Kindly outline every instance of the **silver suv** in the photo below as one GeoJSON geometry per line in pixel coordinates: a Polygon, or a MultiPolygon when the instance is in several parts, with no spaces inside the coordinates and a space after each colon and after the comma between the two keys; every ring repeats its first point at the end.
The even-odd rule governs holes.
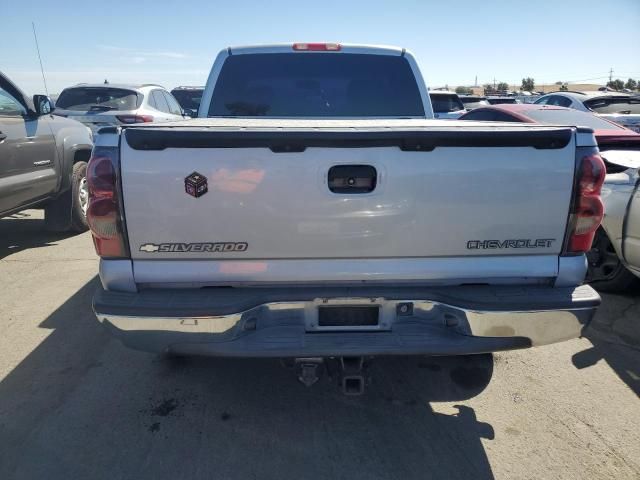
{"type": "Polygon", "coordinates": [[[177,121],[185,118],[184,112],[174,97],[165,89],[161,86],[153,84],[136,85],[104,83],[106,84],[80,84],[64,89],[60,94],[56,102],[55,114],[77,120],[87,125],[94,132],[103,126],[124,125],[137,123],[177,121]]]}
{"type": "Polygon", "coordinates": [[[556,92],[544,95],[535,101],[535,104],[566,107],[582,111],[591,112],[621,125],[640,134],[640,95],[632,95],[620,92],[587,91],[585,92],[556,92]]]}

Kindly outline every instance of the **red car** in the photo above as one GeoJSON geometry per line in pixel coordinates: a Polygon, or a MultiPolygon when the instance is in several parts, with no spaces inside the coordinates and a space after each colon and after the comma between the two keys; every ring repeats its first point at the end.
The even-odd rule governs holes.
{"type": "Polygon", "coordinates": [[[601,227],[596,234],[592,248],[587,255],[589,265],[587,280],[596,288],[603,291],[622,291],[631,289],[639,285],[639,280],[631,272],[637,272],[637,264],[633,260],[636,256],[640,259],[640,252],[633,245],[638,243],[629,228],[630,200],[634,191],[639,191],[640,179],[638,172],[640,165],[640,135],[613,122],[590,113],[562,107],[533,104],[507,104],[477,108],[461,116],[459,120],[515,122],[579,126],[593,128],[598,143],[599,149],[607,167],[607,175],[603,189],[603,199],[606,211],[601,227]]]}
{"type": "Polygon", "coordinates": [[[514,122],[561,125],[584,126],[593,129],[601,151],[611,149],[614,145],[619,148],[622,144],[625,148],[640,149],[640,134],[619,125],[613,122],[589,113],[563,107],[534,104],[501,104],[477,108],[462,115],[459,120],[489,121],[514,122]]]}

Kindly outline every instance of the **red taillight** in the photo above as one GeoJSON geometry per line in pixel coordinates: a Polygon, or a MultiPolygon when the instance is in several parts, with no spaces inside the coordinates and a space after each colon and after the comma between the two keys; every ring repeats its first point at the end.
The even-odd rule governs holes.
{"type": "Polygon", "coordinates": [[[579,190],[582,195],[600,195],[600,191],[604,181],[606,173],[606,167],[602,159],[599,154],[594,154],[583,157],[579,174],[579,190]]]}
{"type": "Polygon", "coordinates": [[[153,122],[155,118],[151,115],[119,115],[115,117],[121,122],[127,124],[144,123],[153,122]]]}
{"type": "Polygon", "coordinates": [[[567,253],[584,253],[590,250],[595,233],[603,219],[604,207],[600,195],[606,172],[605,164],[599,154],[595,153],[583,157],[579,167],[574,194],[573,209],[570,224],[570,229],[567,247],[567,253]]]}
{"type": "Polygon", "coordinates": [[[118,150],[114,147],[96,147],[88,164],[87,171],[87,178],[89,189],[89,203],[87,211],[87,221],[91,230],[97,254],[102,257],[115,258],[128,258],[128,251],[124,235],[124,229],[120,214],[116,168],[118,157],[118,150]]]}
{"type": "Polygon", "coordinates": [[[302,51],[341,51],[341,45],[336,43],[294,43],[292,47],[293,50],[302,51]]]}
{"type": "Polygon", "coordinates": [[[87,179],[89,183],[90,194],[94,196],[114,196],[114,187],[116,183],[115,171],[111,159],[107,156],[96,156],[94,152],[88,167],[87,179]]]}

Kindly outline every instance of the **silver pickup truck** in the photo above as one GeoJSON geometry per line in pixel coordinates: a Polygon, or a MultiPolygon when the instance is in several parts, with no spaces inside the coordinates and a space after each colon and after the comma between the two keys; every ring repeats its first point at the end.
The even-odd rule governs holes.
{"type": "Polygon", "coordinates": [[[587,252],[603,215],[600,190],[606,172],[591,129],[433,120],[428,94],[413,57],[403,49],[327,44],[298,44],[261,47],[229,48],[216,57],[196,120],[101,130],[89,167],[90,201],[88,217],[100,263],[101,288],[94,297],[94,312],[107,329],[131,348],[180,354],[261,357],[354,357],[397,354],[468,354],[531,347],[578,337],[601,301],[595,290],[583,283],[587,252]]]}

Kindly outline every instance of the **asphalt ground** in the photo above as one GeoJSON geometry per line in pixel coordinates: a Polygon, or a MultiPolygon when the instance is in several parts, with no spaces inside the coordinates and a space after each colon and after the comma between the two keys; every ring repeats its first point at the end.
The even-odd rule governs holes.
{"type": "Polygon", "coordinates": [[[503,479],[640,479],[640,295],[605,295],[599,313],[583,338],[535,349],[466,357],[406,357],[376,359],[372,366],[372,381],[363,397],[345,397],[328,374],[310,389],[296,381],[294,372],[274,360],[243,360],[192,358],[176,360],[130,350],[111,338],[94,318],[90,306],[92,293],[98,285],[97,262],[89,234],[63,235],[45,232],[40,211],[26,211],[0,221],[0,479],[352,479],[498,478],[503,479]]]}

